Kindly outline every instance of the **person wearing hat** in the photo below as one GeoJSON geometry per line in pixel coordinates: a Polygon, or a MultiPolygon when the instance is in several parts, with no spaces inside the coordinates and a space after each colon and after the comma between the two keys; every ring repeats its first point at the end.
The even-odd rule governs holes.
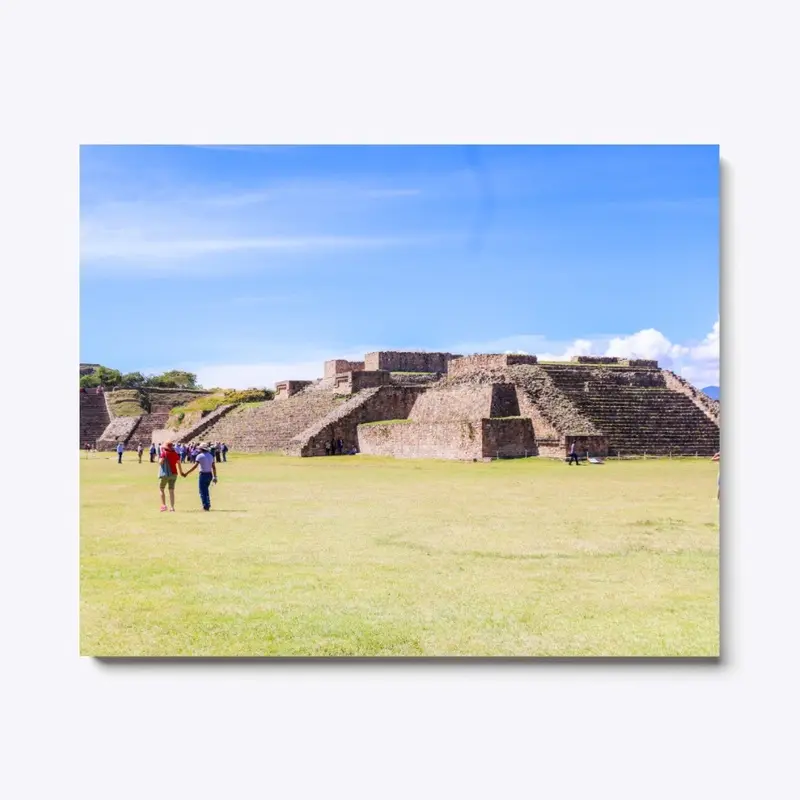
{"type": "Polygon", "coordinates": [[[198,466],[200,468],[199,477],[199,491],[204,511],[210,511],[211,502],[210,497],[210,487],[211,483],[217,484],[217,477],[215,460],[214,456],[210,453],[211,447],[206,441],[197,446],[199,447],[194,466],[184,476],[191,474],[198,466]]]}

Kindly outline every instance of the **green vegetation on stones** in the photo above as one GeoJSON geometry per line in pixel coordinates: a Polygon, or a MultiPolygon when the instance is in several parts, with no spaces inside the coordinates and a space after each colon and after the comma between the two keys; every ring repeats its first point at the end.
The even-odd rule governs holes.
{"type": "Polygon", "coordinates": [[[173,416],[184,415],[188,413],[199,412],[206,414],[217,410],[220,406],[234,404],[249,405],[260,404],[273,398],[274,392],[267,389],[249,389],[245,390],[223,390],[211,395],[199,397],[184,405],[173,407],[169,413],[173,416]]]}
{"type": "Polygon", "coordinates": [[[109,407],[115,417],[124,417],[137,416],[148,413],[146,400],[138,390],[118,390],[110,392],[106,395],[109,407]]]}

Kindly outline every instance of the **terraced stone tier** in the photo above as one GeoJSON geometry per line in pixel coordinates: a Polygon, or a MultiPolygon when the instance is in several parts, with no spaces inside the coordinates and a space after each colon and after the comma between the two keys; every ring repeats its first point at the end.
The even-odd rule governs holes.
{"type": "Polygon", "coordinates": [[[206,430],[203,435],[207,441],[225,441],[231,450],[242,452],[268,452],[284,450],[292,438],[328,414],[343,402],[331,393],[310,388],[278,401],[267,401],[257,406],[239,406],[206,430]]]}
{"type": "Polygon", "coordinates": [[[719,426],[689,397],[682,393],[668,389],[661,371],[649,369],[624,371],[620,370],[582,369],[544,366],[553,382],[591,422],[608,437],[610,454],[690,454],[711,455],[719,449],[719,426]]]}
{"type": "Polygon", "coordinates": [[[288,454],[298,456],[320,456],[326,453],[325,446],[341,439],[345,450],[349,451],[354,445],[360,448],[359,424],[388,420],[405,420],[420,397],[425,391],[423,387],[382,386],[366,389],[353,396],[293,438],[286,450],[288,454]]]}
{"type": "Polygon", "coordinates": [[[164,429],[169,421],[169,408],[161,407],[154,407],[153,411],[149,414],[143,415],[138,426],[131,436],[131,441],[140,442],[147,447],[152,441],[153,430],[164,429]]]}
{"type": "Polygon", "coordinates": [[[79,443],[82,448],[88,442],[94,444],[102,435],[109,423],[110,419],[103,394],[92,393],[79,394],[79,443]]]}

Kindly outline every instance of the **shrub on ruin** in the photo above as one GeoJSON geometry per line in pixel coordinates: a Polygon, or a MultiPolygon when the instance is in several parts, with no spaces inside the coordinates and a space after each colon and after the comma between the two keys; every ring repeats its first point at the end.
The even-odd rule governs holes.
{"type": "Polygon", "coordinates": [[[264,388],[261,389],[252,388],[244,390],[226,390],[224,393],[224,403],[247,403],[268,401],[274,399],[274,391],[264,388]]]}

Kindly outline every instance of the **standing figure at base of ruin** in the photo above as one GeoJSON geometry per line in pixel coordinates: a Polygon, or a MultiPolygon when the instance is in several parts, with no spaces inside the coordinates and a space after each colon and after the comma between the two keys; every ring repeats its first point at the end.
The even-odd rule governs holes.
{"type": "Polygon", "coordinates": [[[569,453],[568,465],[570,465],[574,462],[578,466],[580,465],[577,454],[575,441],[571,445],[569,453]]]}

